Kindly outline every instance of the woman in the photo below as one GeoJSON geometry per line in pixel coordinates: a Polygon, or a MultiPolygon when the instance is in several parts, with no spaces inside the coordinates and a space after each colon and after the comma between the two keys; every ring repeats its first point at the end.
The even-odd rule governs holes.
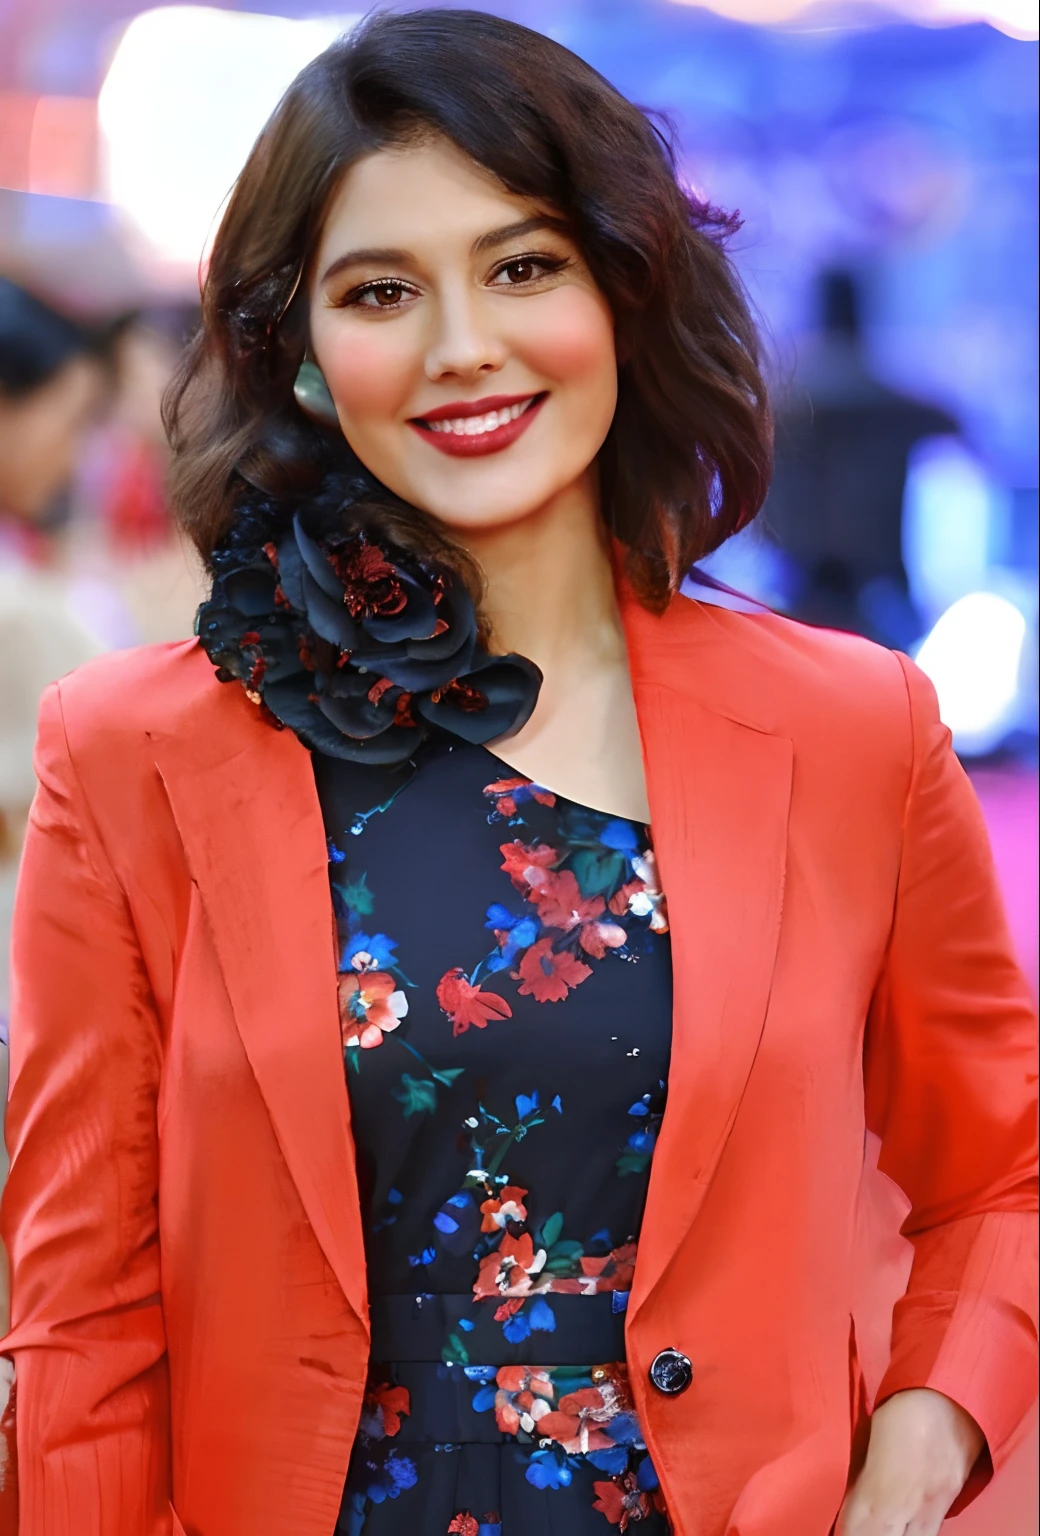
{"type": "Polygon", "coordinates": [[[216,578],[194,643],[106,659],[60,684],[41,711],[38,796],[21,887],[8,1199],[24,1531],[478,1535],[670,1529],[684,1536],[927,1533],[986,1481],[1032,1396],[1030,1010],[1003,925],[980,819],[924,680],[908,662],[855,640],[696,605],[674,595],[686,568],[754,515],[767,483],[769,423],[749,316],[722,248],[727,221],[679,190],[668,150],[643,117],[566,50],[519,27],[472,12],[378,16],[304,70],[256,145],[223,221],[206,278],[203,329],[170,404],[175,497],[216,578]],[[865,1119],[883,1136],[883,1165],[909,1194],[916,1257],[867,1449],[850,1299],[865,1119]]]}

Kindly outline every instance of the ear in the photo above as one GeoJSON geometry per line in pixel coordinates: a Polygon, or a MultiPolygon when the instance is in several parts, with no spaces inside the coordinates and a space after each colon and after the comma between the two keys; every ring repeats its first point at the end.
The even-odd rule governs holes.
{"type": "Polygon", "coordinates": [[[339,420],[334,401],[319,367],[311,359],[306,359],[301,363],[293,388],[294,397],[300,409],[312,420],[323,426],[339,430],[339,420]]]}

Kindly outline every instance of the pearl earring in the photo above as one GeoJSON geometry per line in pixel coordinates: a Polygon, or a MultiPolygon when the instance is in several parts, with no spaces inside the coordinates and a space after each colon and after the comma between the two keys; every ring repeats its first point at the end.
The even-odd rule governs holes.
{"type": "Polygon", "coordinates": [[[313,420],[324,426],[338,429],[339,423],[336,407],[323,375],[317,364],[306,358],[301,364],[293,388],[294,398],[302,411],[313,420]]]}

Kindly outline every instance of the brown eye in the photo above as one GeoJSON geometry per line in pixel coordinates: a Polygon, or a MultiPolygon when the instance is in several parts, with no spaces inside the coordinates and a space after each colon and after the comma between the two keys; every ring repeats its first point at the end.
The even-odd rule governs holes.
{"type": "Polygon", "coordinates": [[[518,258],[501,269],[511,283],[521,283],[529,281],[535,276],[536,263],[531,258],[518,258]]]}
{"type": "Polygon", "coordinates": [[[373,286],[369,291],[379,306],[384,307],[392,306],[400,303],[403,291],[401,283],[385,282],[373,286]]]}

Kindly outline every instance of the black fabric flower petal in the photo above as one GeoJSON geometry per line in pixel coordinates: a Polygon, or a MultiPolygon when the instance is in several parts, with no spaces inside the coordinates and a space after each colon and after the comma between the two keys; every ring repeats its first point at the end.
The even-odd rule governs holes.
{"type": "Polygon", "coordinates": [[[293,518],[293,538],[304,565],[317,586],[334,602],[342,603],[344,594],[343,584],[336,576],[319,544],[308,535],[302,525],[299,514],[293,518]]]}
{"type": "Polygon", "coordinates": [[[369,739],[394,726],[397,714],[397,704],[402,691],[393,687],[382,687],[379,681],[347,673],[341,674],[328,686],[322,678],[319,706],[325,716],[347,735],[361,739],[369,739]]]}
{"type": "Polygon", "coordinates": [[[542,673],[532,662],[516,654],[499,657],[481,653],[470,669],[442,691],[414,696],[412,703],[413,711],[430,724],[474,744],[483,744],[502,736],[514,734],[526,723],[534,709],[542,680],[542,673]]]}
{"type": "Polygon", "coordinates": [[[231,571],[221,579],[222,589],[230,605],[243,615],[249,617],[260,617],[274,612],[276,607],[277,574],[268,557],[263,557],[237,570],[231,571]]]}
{"type": "Polygon", "coordinates": [[[399,613],[386,615],[374,614],[361,620],[364,629],[374,640],[387,643],[414,640],[426,643],[434,637],[438,616],[433,596],[405,573],[395,568],[395,576],[401,587],[405,602],[399,613]]]}
{"type": "Polygon", "coordinates": [[[295,539],[289,538],[283,540],[278,546],[276,555],[278,580],[285,598],[292,609],[301,614],[306,612],[306,602],[303,585],[304,563],[295,539]]]}
{"type": "Polygon", "coordinates": [[[325,532],[316,538],[299,514],[274,547],[275,513],[267,503],[245,514],[214,558],[216,577],[210,598],[198,609],[196,633],[223,681],[241,680],[251,699],[266,706],[275,721],[292,729],[309,749],[350,760],[388,766],[404,765],[432,732],[443,731],[480,744],[514,732],[531,716],[542,677],[536,666],[520,656],[491,657],[477,644],[477,620],[470,595],[451,572],[434,569],[403,551],[393,551],[326,507],[314,513],[325,532]]]}
{"type": "Polygon", "coordinates": [[[308,566],[303,570],[301,579],[304,601],[304,608],[308,621],[316,633],[342,651],[353,651],[362,638],[360,628],[351,618],[342,601],[330,597],[325,589],[316,582],[308,566]]]}

